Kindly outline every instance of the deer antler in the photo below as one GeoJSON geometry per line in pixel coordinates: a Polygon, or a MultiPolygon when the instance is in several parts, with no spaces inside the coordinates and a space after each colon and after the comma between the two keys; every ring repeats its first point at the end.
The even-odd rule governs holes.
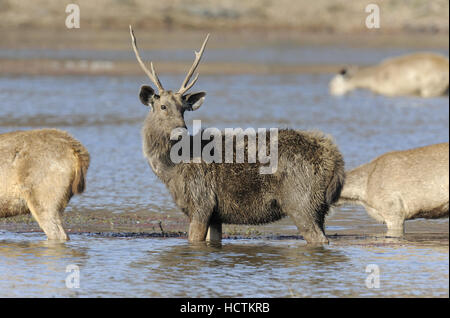
{"type": "Polygon", "coordinates": [[[199,52],[194,51],[195,55],[195,60],[182,84],[178,92],[178,93],[182,95],[187,91],[194,85],[198,78],[199,74],[197,73],[193,80],[188,84],[188,83],[192,76],[198,66],[202,56],[207,42],[209,38],[209,34],[208,33],[205,39],[199,52]]]}
{"type": "Polygon", "coordinates": [[[157,86],[159,93],[160,93],[165,90],[164,89],[156,73],[152,62],[150,63],[151,71],[147,68],[141,58],[137,48],[136,41],[132,27],[131,28],[131,24],[129,27],[132,40],[132,46],[139,64],[144,71],[153,83],[157,86]]]}

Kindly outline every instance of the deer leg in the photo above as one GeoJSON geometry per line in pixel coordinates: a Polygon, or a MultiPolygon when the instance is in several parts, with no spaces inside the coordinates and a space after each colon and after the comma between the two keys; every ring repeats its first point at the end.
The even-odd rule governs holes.
{"type": "Polygon", "coordinates": [[[201,242],[205,241],[207,234],[208,228],[208,224],[205,222],[201,222],[194,220],[190,222],[188,238],[189,242],[193,243],[194,242],[201,242]]]}
{"type": "Polygon", "coordinates": [[[404,226],[405,204],[403,201],[401,196],[396,196],[390,200],[385,200],[383,205],[379,207],[379,211],[383,219],[387,226],[388,230],[386,234],[388,236],[395,237],[399,237],[403,236],[404,232],[404,226]]]}
{"type": "Polygon", "coordinates": [[[305,220],[303,220],[299,221],[295,220],[295,223],[300,233],[309,245],[310,244],[327,244],[330,242],[329,241],[326,237],[323,230],[323,227],[318,224],[315,222],[305,222],[305,220]]]}
{"type": "Polygon", "coordinates": [[[433,85],[428,85],[430,86],[421,89],[420,92],[420,96],[425,98],[430,97],[442,95],[445,91],[445,87],[444,86],[437,83],[433,83],[433,85]]]}
{"type": "Polygon", "coordinates": [[[290,209],[290,213],[288,213],[294,221],[300,233],[307,242],[307,243],[318,244],[328,244],[329,242],[325,235],[324,230],[324,223],[326,211],[325,212],[325,207],[318,206],[317,210],[312,207],[307,208],[303,208],[303,211],[298,211],[298,206],[296,210],[290,209]]]}
{"type": "Polygon", "coordinates": [[[61,214],[56,206],[49,207],[45,207],[36,200],[34,199],[30,199],[26,202],[31,213],[36,220],[40,227],[46,235],[48,240],[52,240],[65,241],[70,240],[64,229],[62,223],[61,214]]]}
{"type": "Polygon", "coordinates": [[[393,237],[402,237],[404,234],[404,220],[402,219],[397,219],[399,218],[391,220],[386,220],[386,224],[388,229],[386,235],[386,236],[393,237]]]}
{"type": "Polygon", "coordinates": [[[55,188],[51,182],[43,182],[32,191],[26,193],[24,198],[31,213],[39,225],[46,235],[48,240],[66,241],[70,239],[63,228],[62,219],[62,213],[70,198],[68,196],[64,188],[55,188]]]}
{"type": "Polygon", "coordinates": [[[211,223],[209,226],[206,238],[206,241],[213,242],[221,242],[222,236],[222,223],[211,223]]]}

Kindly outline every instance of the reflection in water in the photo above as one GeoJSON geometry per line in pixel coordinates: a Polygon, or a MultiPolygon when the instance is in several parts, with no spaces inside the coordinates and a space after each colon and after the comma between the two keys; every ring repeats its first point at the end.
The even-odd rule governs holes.
{"type": "Polygon", "coordinates": [[[10,239],[6,240],[1,239],[0,244],[0,297],[49,297],[58,296],[63,297],[76,296],[77,293],[65,288],[66,266],[70,264],[74,264],[81,267],[85,265],[87,248],[83,247],[75,249],[63,243],[59,243],[44,241],[19,241],[10,239]],[[69,259],[73,263],[68,263],[69,259]]]}
{"type": "Polygon", "coordinates": [[[350,261],[342,252],[323,247],[310,247],[298,242],[274,245],[263,242],[226,242],[222,247],[194,246],[185,244],[172,247],[162,253],[151,251],[147,252],[150,258],[134,262],[130,265],[137,269],[142,268],[142,274],[146,273],[153,283],[160,285],[159,292],[176,291],[182,296],[193,293],[200,297],[213,296],[248,297],[289,296],[289,290],[295,282],[301,280],[303,285],[312,288],[320,283],[321,278],[319,274],[323,271],[333,272],[339,270],[339,263],[350,261]],[[195,291],[191,288],[195,279],[195,291]]]}
{"type": "Polygon", "coordinates": [[[62,242],[57,242],[44,240],[30,241],[18,241],[18,242],[11,240],[0,240],[0,253],[12,258],[16,258],[22,256],[24,252],[33,256],[33,259],[44,258],[55,258],[72,257],[81,258],[86,257],[85,248],[79,249],[73,249],[68,246],[62,242]]]}
{"type": "Polygon", "coordinates": [[[241,241],[231,244],[227,242],[220,247],[214,247],[202,245],[188,245],[174,246],[164,253],[158,256],[158,260],[161,264],[169,266],[177,266],[187,267],[192,266],[193,270],[203,267],[233,267],[237,264],[245,264],[249,266],[259,267],[263,268],[275,263],[279,263],[288,265],[293,264],[307,263],[316,266],[328,265],[347,260],[340,252],[335,251],[323,246],[317,246],[311,247],[307,245],[301,245],[303,242],[290,246],[285,246],[281,243],[276,245],[272,245],[265,243],[258,245],[253,244],[240,245],[241,241]]]}
{"type": "Polygon", "coordinates": [[[222,246],[192,245],[181,239],[125,238],[101,238],[82,235],[72,235],[72,240],[64,244],[50,246],[44,242],[35,243],[38,234],[22,234],[0,233],[5,238],[0,241],[0,296],[14,296],[31,297],[35,296],[90,297],[290,297],[352,297],[427,296],[448,297],[448,246],[429,245],[420,243],[394,244],[349,239],[346,244],[312,247],[305,245],[302,240],[271,241],[265,240],[224,240],[222,246]],[[75,264],[80,267],[80,289],[69,289],[65,287],[66,265],[75,264]],[[376,264],[380,269],[381,289],[368,289],[365,284],[367,276],[365,269],[370,264],[376,264]]]}

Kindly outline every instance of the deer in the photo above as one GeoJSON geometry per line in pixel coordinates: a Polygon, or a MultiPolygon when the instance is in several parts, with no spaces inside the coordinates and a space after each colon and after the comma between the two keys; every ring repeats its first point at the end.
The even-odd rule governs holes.
{"type": "Polygon", "coordinates": [[[364,67],[356,67],[344,68],[330,81],[329,88],[331,94],[337,96],[343,95],[355,89],[368,89],[375,93],[388,96],[406,96],[435,97],[444,95],[448,95],[449,87],[449,58],[435,53],[420,52],[402,56],[386,59],[377,65],[364,67]]]}
{"type": "Polygon", "coordinates": [[[0,217],[4,218],[18,215],[31,214],[46,235],[48,241],[68,241],[69,237],[63,227],[62,215],[72,196],[83,193],[86,186],[86,176],[90,161],[90,156],[87,150],[80,142],[64,131],[53,129],[39,129],[26,131],[17,131],[0,134],[0,217]]]}
{"type": "Polygon", "coordinates": [[[198,73],[192,78],[202,58],[209,35],[205,39],[178,91],[167,90],[163,88],[152,61],[149,70],[140,57],[133,29],[130,25],[131,44],[139,65],[159,92],[147,85],[140,86],[139,97],[141,103],[150,108],[141,131],[144,156],[155,175],[164,183],[177,206],[189,219],[188,241],[192,243],[205,242],[220,242],[222,237],[222,224],[235,224],[256,225],[270,223],[287,216],[291,217],[307,243],[318,244],[325,244],[329,242],[324,231],[324,221],[330,207],[339,197],[345,178],[343,157],[332,139],[322,133],[285,129],[278,131],[278,166],[274,173],[261,174],[259,169],[263,164],[259,161],[255,162],[231,163],[207,162],[203,159],[199,162],[182,162],[174,163],[170,156],[171,149],[177,141],[170,138],[173,130],[186,127],[184,112],[198,110],[205,100],[206,92],[188,93],[198,79],[198,73]]]}
{"type": "Polygon", "coordinates": [[[388,152],[367,163],[353,169],[346,173],[346,181],[336,206],[348,204],[364,206],[369,215],[376,220],[386,224],[388,229],[386,235],[392,237],[400,237],[404,235],[404,221],[419,218],[433,219],[449,217],[449,146],[448,142],[406,150],[388,152]]]}

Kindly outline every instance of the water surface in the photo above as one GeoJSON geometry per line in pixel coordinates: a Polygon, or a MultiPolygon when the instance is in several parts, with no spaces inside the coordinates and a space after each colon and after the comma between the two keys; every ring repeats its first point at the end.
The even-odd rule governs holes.
{"type": "Polygon", "coordinates": [[[40,241],[36,234],[13,235],[0,232],[0,297],[209,297],[416,297],[425,296],[448,297],[448,246],[429,246],[417,244],[382,245],[384,244],[309,247],[299,240],[276,241],[256,240],[224,240],[222,247],[193,246],[180,239],[98,238],[82,235],[74,236],[70,243],[55,245],[40,241]],[[79,288],[66,288],[66,279],[72,272],[66,272],[67,265],[77,265],[79,269],[79,288]],[[365,272],[375,265],[379,267],[379,288],[369,288],[366,284],[371,271],[365,272]]]}

